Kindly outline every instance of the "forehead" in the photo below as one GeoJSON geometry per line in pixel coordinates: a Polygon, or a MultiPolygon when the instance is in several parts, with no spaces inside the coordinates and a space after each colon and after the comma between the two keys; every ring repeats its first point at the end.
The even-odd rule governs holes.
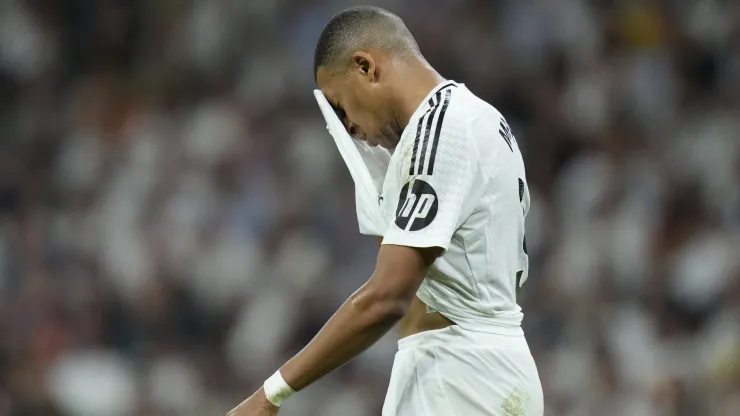
{"type": "Polygon", "coordinates": [[[341,90],[347,87],[342,73],[338,73],[337,71],[332,71],[322,66],[317,69],[317,84],[320,90],[322,91],[329,101],[336,101],[341,90]]]}

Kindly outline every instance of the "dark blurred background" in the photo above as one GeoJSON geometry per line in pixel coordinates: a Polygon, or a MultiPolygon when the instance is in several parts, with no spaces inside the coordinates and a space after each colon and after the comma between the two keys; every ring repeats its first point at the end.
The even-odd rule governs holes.
{"type": "MultiPolygon", "coordinates": [[[[359,2],[310,0],[1,0],[0,5],[0,415],[160,416],[225,414],[311,338],[339,304],[371,275],[377,250],[373,239],[358,234],[352,182],[313,99],[312,59],[316,38],[332,13],[359,2]]],[[[525,157],[533,205],[527,221],[531,276],[523,288],[524,326],[544,384],[547,416],[740,416],[740,2],[732,0],[508,0],[387,0],[373,2],[403,16],[429,61],[446,77],[464,83],[507,115],[525,157]]],[[[281,416],[379,416],[395,349],[396,334],[391,334],[356,361],[290,400],[281,416]]]]}

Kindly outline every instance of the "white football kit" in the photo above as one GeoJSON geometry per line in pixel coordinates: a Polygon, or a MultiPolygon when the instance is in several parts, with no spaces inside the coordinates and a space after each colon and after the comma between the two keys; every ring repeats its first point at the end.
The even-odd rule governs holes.
{"type": "Polygon", "coordinates": [[[383,201],[381,207],[389,224],[382,243],[416,247],[441,247],[446,251],[436,262],[417,294],[422,301],[467,330],[486,331],[492,328],[507,328],[519,333],[523,314],[516,302],[517,287],[527,279],[528,265],[524,232],[524,219],[530,205],[522,157],[507,124],[499,112],[467,90],[464,86],[448,82],[434,89],[412,117],[391,159],[383,186],[383,201]]]}
{"type": "Polygon", "coordinates": [[[497,110],[470,92],[465,86],[445,81],[433,90],[413,115],[391,158],[383,186],[381,208],[389,224],[382,243],[416,247],[441,247],[446,251],[434,264],[417,293],[422,302],[458,324],[441,330],[423,332],[400,340],[382,416],[438,416],[543,415],[542,391],[536,367],[521,329],[522,313],[516,302],[517,289],[527,279],[528,271],[524,223],[529,201],[524,165],[518,146],[505,120],[497,110]]]}
{"type": "Polygon", "coordinates": [[[535,363],[521,329],[522,313],[516,301],[517,290],[529,276],[524,223],[529,206],[529,196],[522,156],[506,121],[496,109],[470,92],[464,85],[446,80],[432,90],[413,115],[392,155],[382,150],[371,150],[357,143],[351,150],[338,136],[336,124],[332,133],[355,180],[361,233],[374,234],[384,226],[383,244],[417,247],[442,247],[445,252],[435,262],[416,294],[431,310],[437,311],[457,324],[447,328],[423,332],[401,339],[394,363],[388,392],[383,408],[382,416],[542,416],[544,409],[542,389],[535,363]],[[378,210],[371,212],[368,206],[369,195],[375,187],[383,189],[377,199],[378,210]],[[385,175],[373,174],[372,163],[388,163],[385,175]]]}

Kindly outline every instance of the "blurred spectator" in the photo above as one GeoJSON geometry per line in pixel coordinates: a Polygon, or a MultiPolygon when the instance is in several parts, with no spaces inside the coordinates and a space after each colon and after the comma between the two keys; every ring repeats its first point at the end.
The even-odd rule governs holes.
{"type": "MultiPolygon", "coordinates": [[[[311,338],[340,303],[370,275],[375,258],[374,242],[357,234],[352,185],[313,101],[312,57],[315,39],[332,13],[358,2],[318,0],[237,1],[9,0],[0,3],[0,415],[222,415],[311,338]]],[[[403,16],[433,65],[498,107],[509,119],[525,154],[533,203],[528,223],[531,276],[523,292],[526,331],[543,380],[548,416],[737,415],[740,408],[740,51],[740,3],[728,1],[445,0],[434,2],[389,0],[376,2],[403,16]]],[[[396,334],[390,334],[369,352],[285,405],[284,415],[359,416],[379,414],[395,349],[396,334]]]]}

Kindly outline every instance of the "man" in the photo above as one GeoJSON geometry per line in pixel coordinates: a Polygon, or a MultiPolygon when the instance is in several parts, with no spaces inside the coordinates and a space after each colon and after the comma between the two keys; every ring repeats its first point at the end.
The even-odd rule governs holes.
{"type": "Polygon", "coordinates": [[[359,355],[398,323],[401,337],[383,410],[383,416],[439,416],[542,415],[544,405],[538,373],[521,328],[522,312],[515,299],[519,286],[526,280],[528,267],[523,222],[530,203],[521,153],[507,123],[498,111],[455,82],[444,80],[423,58],[416,43],[400,18],[380,8],[354,7],[337,14],[325,27],[316,46],[314,67],[317,84],[353,137],[394,150],[379,201],[390,225],[382,238],[375,271],[367,282],[348,299],[307,346],[266,381],[263,387],[229,414],[237,416],[276,415],[283,400],[359,355]]]}

